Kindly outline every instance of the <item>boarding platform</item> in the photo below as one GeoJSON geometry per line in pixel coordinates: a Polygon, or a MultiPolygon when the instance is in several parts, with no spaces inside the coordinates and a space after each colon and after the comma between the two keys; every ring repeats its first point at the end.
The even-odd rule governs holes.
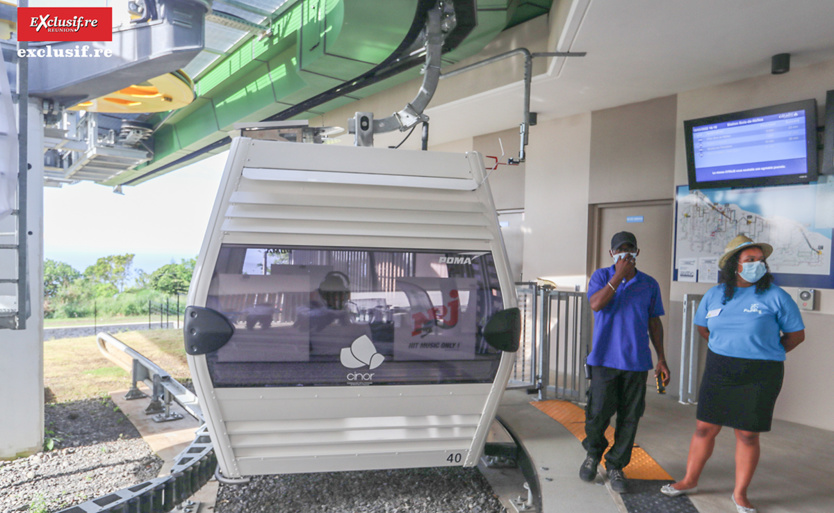
{"type": "MultiPolygon", "coordinates": [[[[545,413],[559,401],[544,401],[540,404],[524,390],[507,390],[498,411],[498,417],[521,444],[537,472],[541,501],[541,511],[548,513],[675,513],[682,512],[715,513],[735,513],[731,498],[734,482],[734,455],[735,437],[730,429],[723,430],[716,440],[716,446],[700,480],[698,494],[671,499],[659,493],[660,486],[671,481],[664,474],[678,480],[684,476],[689,443],[695,424],[695,406],[679,404],[674,397],[648,391],[646,411],[638,431],[633,462],[640,459],[637,469],[625,468],[631,492],[621,495],[612,491],[600,472],[594,484],[582,482],[577,473],[586,454],[575,432],[584,430],[584,417],[561,422],[545,413]]],[[[760,513],[829,513],[834,510],[834,488],[831,477],[834,473],[834,432],[774,419],[772,432],[761,434],[761,458],[748,495],[760,513]]]]}

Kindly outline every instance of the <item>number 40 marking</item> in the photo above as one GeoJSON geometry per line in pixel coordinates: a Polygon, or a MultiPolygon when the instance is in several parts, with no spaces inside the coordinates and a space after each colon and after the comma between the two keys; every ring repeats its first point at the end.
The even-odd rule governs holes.
{"type": "Polygon", "coordinates": [[[449,454],[449,456],[445,460],[451,463],[460,463],[462,460],[462,454],[460,453],[452,453],[454,454],[449,454]]]}

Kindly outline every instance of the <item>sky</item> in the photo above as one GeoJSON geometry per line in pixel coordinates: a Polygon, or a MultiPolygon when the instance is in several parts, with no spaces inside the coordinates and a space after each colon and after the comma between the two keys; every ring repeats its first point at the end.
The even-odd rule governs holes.
{"type": "Polygon", "coordinates": [[[100,257],[129,253],[135,254],[133,268],[149,273],[163,265],[198,256],[228,152],[224,152],[132,187],[123,187],[124,196],[112,192],[114,188],[89,182],[82,182],[60,188],[44,188],[44,257],[67,263],[81,273],[100,257]]]}

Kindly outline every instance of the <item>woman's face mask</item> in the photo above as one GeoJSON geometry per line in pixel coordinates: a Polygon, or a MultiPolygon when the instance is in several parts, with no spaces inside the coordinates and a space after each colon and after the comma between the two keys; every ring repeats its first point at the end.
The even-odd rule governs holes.
{"type": "Polygon", "coordinates": [[[748,262],[742,263],[742,270],[737,273],[743,279],[749,283],[755,283],[761,279],[766,274],[767,270],[764,261],[756,261],[752,262],[748,262]]]}

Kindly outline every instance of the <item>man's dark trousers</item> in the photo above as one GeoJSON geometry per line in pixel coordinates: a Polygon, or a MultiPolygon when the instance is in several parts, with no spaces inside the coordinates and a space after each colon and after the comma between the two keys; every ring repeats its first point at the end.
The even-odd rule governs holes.
{"type": "Polygon", "coordinates": [[[599,460],[609,445],[604,432],[609,425],[611,417],[616,413],[615,440],[611,450],[605,455],[606,469],[623,469],[630,461],[639,420],[645,410],[645,396],[648,371],[627,371],[599,366],[591,366],[591,383],[588,392],[588,402],[586,408],[586,437],[582,444],[589,455],[599,460]]]}

